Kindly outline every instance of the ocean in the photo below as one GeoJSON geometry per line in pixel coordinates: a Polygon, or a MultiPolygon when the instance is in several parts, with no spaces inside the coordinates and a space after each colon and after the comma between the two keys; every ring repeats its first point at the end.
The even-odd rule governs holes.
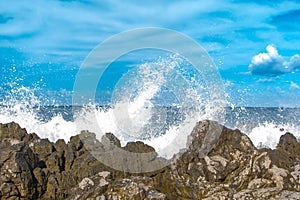
{"type": "MultiPolygon", "coordinates": [[[[163,156],[170,157],[180,149],[185,147],[186,138],[193,125],[189,126],[188,132],[180,135],[180,128],[186,121],[187,116],[177,107],[160,106],[155,108],[151,108],[153,123],[150,118],[142,125],[143,129],[139,129],[139,135],[127,134],[131,129],[123,126],[116,123],[117,120],[113,117],[116,114],[115,109],[109,106],[71,106],[60,105],[52,106],[32,106],[24,104],[17,104],[13,106],[0,105],[0,123],[8,123],[13,121],[18,123],[30,133],[36,133],[42,138],[47,138],[51,141],[62,139],[69,141],[70,137],[78,134],[83,130],[87,130],[97,133],[101,132],[100,136],[107,132],[114,133],[121,141],[123,146],[130,141],[143,141],[148,144],[153,146],[163,156]],[[172,149],[171,152],[165,152],[164,147],[170,144],[174,140],[183,142],[183,143],[175,145],[176,149],[172,149]],[[98,125],[93,124],[92,118],[97,118],[98,125]]],[[[255,146],[260,147],[276,148],[280,136],[287,132],[292,132],[299,140],[300,136],[300,108],[251,107],[227,107],[224,109],[225,115],[225,120],[221,124],[233,129],[238,129],[249,136],[255,146]]],[[[200,117],[199,120],[205,120],[206,116],[200,117]]],[[[141,121],[136,121],[137,125],[141,121]]]]}
{"type": "MultiPolygon", "coordinates": [[[[130,141],[141,141],[154,147],[160,156],[171,157],[181,149],[186,147],[187,138],[198,121],[207,119],[216,121],[232,129],[238,129],[249,136],[256,147],[263,147],[276,148],[280,136],[287,132],[291,132],[300,140],[300,108],[270,107],[247,107],[235,106],[230,102],[215,102],[212,97],[217,93],[211,92],[212,87],[208,87],[207,83],[216,81],[205,77],[182,59],[176,55],[170,55],[167,59],[161,58],[153,62],[146,61],[135,65],[130,63],[124,68],[120,68],[120,63],[111,66],[101,78],[96,91],[94,101],[84,100],[82,104],[74,103],[74,92],[70,89],[64,89],[59,72],[48,85],[53,85],[60,89],[46,88],[40,83],[29,86],[25,84],[22,77],[10,75],[9,79],[2,78],[2,82],[0,86],[0,123],[17,122],[30,133],[36,133],[42,138],[47,138],[51,141],[62,139],[69,141],[70,137],[79,134],[82,130],[87,130],[96,134],[98,140],[106,133],[113,133],[118,137],[123,145],[130,141]]],[[[69,86],[75,79],[66,79],[69,86]]],[[[127,63],[121,62],[122,66],[127,63]]],[[[76,73],[71,76],[76,77],[76,73]]]]}

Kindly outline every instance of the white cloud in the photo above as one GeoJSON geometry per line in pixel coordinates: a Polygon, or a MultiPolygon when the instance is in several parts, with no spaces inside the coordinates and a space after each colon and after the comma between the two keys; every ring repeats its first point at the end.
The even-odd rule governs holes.
{"type": "Polygon", "coordinates": [[[300,89],[299,85],[292,81],[291,80],[290,87],[292,89],[300,89]]]}
{"type": "MultiPolygon", "coordinates": [[[[33,0],[31,4],[21,1],[18,3],[0,2],[0,15],[11,18],[12,19],[4,23],[0,23],[0,46],[21,49],[22,53],[27,53],[33,57],[48,55],[60,58],[63,56],[75,58],[81,61],[96,45],[113,35],[131,29],[151,26],[164,27],[182,31],[192,37],[200,38],[213,32],[218,32],[215,28],[219,28],[222,23],[211,25],[211,20],[207,20],[207,13],[214,12],[221,8],[219,4],[216,0],[204,3],[197,1],[188,1],[184,2],[180,1],[162,1],[158,4],[150,1],[141,3],[138,1],[134,2],[130,2],[115,0],[102,2],[98,1],[59,1],[33,0]],[[192,24],[197,24],[197,27],[193,27],[192,24]],[[192,23],[186,23],[191,21],[195,21],[192,23]],[[199,28],[199,26],[208,28],[199,28]]],[[[222,26],[222,29],[227,29],[227,26],[222,26]]]]}
{"type": "Polygon", "coordinates": [[[6,23],[0,23],[0,46],[7,47],[21,48],[23,52],[31,54],[52,55],[74,57],[84,56],[100,42],[117,33],[131,29],[152,26],[171,28],[182,32],[199,41],[207,50],[211,54],[220,56],[229,55],[224,64],[229,66],[243,63],[249,57],[249,53],[258,48],[258,44],[246,38],[248,33],[239,34],[232,31],[245,28],[256,30],[257,34],[264,33],[261,39],[272,38],[277,38],[271,26],[265,23],[266,19],[273,15],[293,9],[300,8],[300,4],[289,2],[285,2],[276,6],[276,7],[254,3],[234,3],[228,0],[196,1],[169,1],[165,0],[158,3],[153,1],[122,1],[118,0],[104,1],[92,1],[88,0],[74,1],[62,1],[32,0],[30,4],[25,1],[18,1],[18,3],[7,1],[0,1],[0,14],[7,18],[13,18],[6,23]],[[201,38],[215,35],[222,35],[226,48],[222,44],[215,41],[203,42],[201,38]],[[235,59],[228,59],[234,54],[235,59]]]}
{"type": "Polygon", "coordinates": [[[262,75],[269,76],[274,76],[286,73],[288,73],[292,72],[297,69],[300,68],[300,57],[297,53],[291,57],[289,61],[286,61],[278,52],[275,46],[269,44],[266,48],[267,53],[260,53],[252,58],[251,65],[250,63],[249,68],[252,74],[262,75]]]}
{"type": "Polygon", "coordinates": [[[269,78],[262,78],[256,81],[259,83],[270,83],[274,82],[279,78],[277,77],[273,77],[269,78]]]}
{"type": "Polygon", "coordinates": [[[297,69],[300,68],[300,56],[298,54],[294,54],[296,55],[292,56],[289,63],[290,63],[290,67],[293,69],[297,69]]]}

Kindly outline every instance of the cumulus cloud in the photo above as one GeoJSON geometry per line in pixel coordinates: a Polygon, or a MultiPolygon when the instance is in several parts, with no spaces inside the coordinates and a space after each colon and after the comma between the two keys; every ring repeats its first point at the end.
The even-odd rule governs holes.
{"type": "Polygon", "coordinates": [[[275,76],[280,75],[286,73],[290,73],[300,68],[300,57],[297,53],[291,57],[289,61],[286,61],[278,52],[275,46],[269,44],[266,48],[267,53],[260,53],[252,58],[251,64],[249,66],[250,72],[253,74],[269,76],[275,76]]]}

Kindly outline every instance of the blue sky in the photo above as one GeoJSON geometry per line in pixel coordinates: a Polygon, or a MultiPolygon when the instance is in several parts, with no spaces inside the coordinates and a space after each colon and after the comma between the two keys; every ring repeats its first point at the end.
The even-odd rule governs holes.
{"type": "Polygon", "coordinates": [[[91,50],[102,41],[115,34],[132,29],[152,26],[172,29],[184,33],[192,38],[205,48],[214,60],[221,74],[228,96],[228,101],[237,106],[287,106],[298,107],[300,103],[300,57],[296,54],[300,54],[300,1],[272,0],[251,1],[239,0],[183,1],[119,1],[115,0],[103,1],[81,0],[82,1],[54,0],[10,1],[0,0],[0,61],[2,72],[0,79],[2,83],[17,81],[21,84],[31,87],[37,84],[41,85],[51,93],[72,90],[73,83],[80,64],[91,50]]]}

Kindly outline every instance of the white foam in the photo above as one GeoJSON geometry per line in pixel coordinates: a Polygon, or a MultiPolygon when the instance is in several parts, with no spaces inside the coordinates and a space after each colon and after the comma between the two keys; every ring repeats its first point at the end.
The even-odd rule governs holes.
{"type": "Polygon", "coordinates": [[[192,131],[195,126],[194,122],[198,120],[200,116],[195,114],[193,118],[193,120],[189,119],[185,120],[180,126],[173,127],[175,126],[169,128],[165,134],[155,138],[144,141],[147,144],[151,146],[155,149],[159,156],[169,159],[173,157],[174,154],[179,152],[182,149],[186,148],[187,140],[188,136],[192,131]]]}
{"type": "MultiPolygon", "coordinates": [[[[34,107],[40,103],[28,88],[22,87],[16,91],[22,94],[27,94],[26,98],[19,101],[15,98],[9,102],[9,106],[1,107],[0,114],[0,123],[8,123],[14,121],[20,124],[21,127],[26,128],[29,133],[36,133],[42,138],[47,138],[53,142],[59,139],[69,140],[71,136],[76,135],[82,130],[88,130],[95,133],[100,140],[104,133],[110,132],[115,134],[121,141],[123,146],[130,140],[123,134],[122,125],[121,128],[115,119],[116,115],[116,109],[122,109],[122,104],[117,105],[116,107],[105,110],[99,109],[92,105],[85,106],[79,113],[75,121],[67,121],[60,115],[55,116],[46,122],[40,120],[35,111],[34,107]]],[[[185,147],[187,137],[194,126],[194,121],[205,119],[212,119],[211,113],[216,113],[211,106],[207,105],[204,115],[194,115],[195,111],[189,113],[190,118],[178,125],[169,127],[165,134],[142,141],[155,148],[159,155],[168,158],[172,157],[174,153],[185,147]]],[[[281,135],[290,132],[300,139],[300,128],[292,124],[263,123],[258,126],[250,128],[246,132],[255,146],[260,147],[268,147],[274,149],[278,143],[281,135]]],[[[132,119],[143,122],[148,120],[145,114],[145,103],[149,97],[153,96],[155,88],[147,93],[147,91],[141,92],[141,96],[134,99],[139,102],[137,107],[132,107],[132,119]]],[[[154,113],[147,113],[148,116],[154,113]]]]}
{"type": "MultiPolygon", "coordinates": [[[[109,109],[106,111],[98,109],[85,108],[80,111],[79,116],[74,122],[70,121],[67,121],[60,115],[55,116],[46,122],[39,121],[39,120],[36,114],[32,112],[31,113],[21,109],[15,111],[15,115],[10,115],[9,112],[0,114],[1,123],[8,123],[12,121],[19,123],[21,127],[26,128],[28,133],[36,133],[42,138],[47,138],[51,141],[54,142],[59,139],[64,139],[67,143],[71,136],[77,135],[82,130],[88,130],[97,134],[96,135],[97,139],[101,139],[104,134],[110,132],[115,134],[120,140],[123,147],[129,140],[123,135],[123,131],[118,128],[118,125],[114,119],[114,109],[109,109]],[[94,122],[95,116],[97,123],[94,122]]],[[[185,148],[187,137],[195,126],[196,119],[186,119],[185,122],[178,126],[171,126],[164,135],[163,135],[145,140],[140,140],[156,149],[159,155],[166,158],[170,158],[181,149],[185,148]]],[[[197,115],[193,117],[199,119],[197,115]]],[[[132,141],[136,141],[140,139],[135,139],[132,141]]]]}
{"type": "Polygon", "coordinates": [[[286,133],[287,132],[291,132],[296,138],[300,138],[300,128],[290,124],[280,124],[280,125],[272,123],[264,123],[254,128],[250,131],[248,135],[251,140],[256,147],[269,147],[267,148],[275,149],[279,141],[280,137],[286,133]]]}
{"type": "Polygon", "coordinates": [[[75,124],[73,122],[69,122],[63,119],[64,118],[60,115],[53,117],[49,122],[43,122],[39,120],[37,116],[33,111],[25,110],[21,109],[22,105],[17,105],[14,108],[14,114],[11,114],[11,110],[7,110],[3,108],[0,114],[0,119],[1,119],[0,123],[4,123],[17,122],[21,127],[26,129],[28,133],[34,133],[38,134],[42,138],[47,138],[51,141],[55,141],[59,139],[64,139],[65,141],[69,141],[69,139],[72,135],[76,135],[77,131],[75,124]],[[20,109],[16,109],[17,106],[20,109]]]}

